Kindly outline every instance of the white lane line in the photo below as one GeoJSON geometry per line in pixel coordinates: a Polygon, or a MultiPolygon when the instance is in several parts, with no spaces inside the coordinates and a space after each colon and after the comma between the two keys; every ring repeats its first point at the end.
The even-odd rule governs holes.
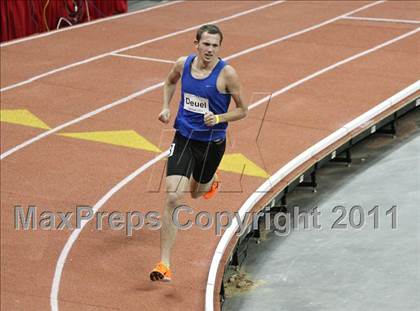
{"type": "Polygon", "coordinates": [[[134,98],[154,90],[159,88],[159,87],[163,86],[163,82],[156,84],[147,88],[143,89],[128,96],[101,107],[95,110],[85,114],[75,119],[69,121],[47,131],[42,133],[41,134],[30,139],[16,146],[1,154],[0,159],[1,161],[8,156],[21,149],[41,139],[57,132],[67,127],[89,118],[101,112],[105,111],[128,101],[134,99],[134,98]]]}
{"type": "MultiPolygon", "coordinates": [[[[297,156],[282,167],[258,188],[245,202],[239,210],[240,222],[244,219],[245,214],[250,211],[261,200],[265,194],[269,191],[285,177],[292,172],[309,159],[337,141],[358,127],[361,126],[390,107],[416,92],[420,89],[420,81],[417,81],[405,89],[391,97],[355,119],[315,144],[297,156]]],[[[214,293],[217,274],[220,262],[230,241],[239,227],[237,219],[236,218],[223,234],[216,248],[209,271],[205,299],[205,311],[214,311],[214,293]]]]}
{"type": "Polygon", "coordinates": [[[301,84],[322,74],[354,60],[361,57],[387,46],[412,35],[420,31],[420,27],[383,43],[372,48],[354,55],[336,63],[329,66],[312,74],[289,85],[261,99],[252,105],[248,108],[253,108],[258,106],[267,101],[279,95],[284,93],[293,88],[301,84]]]}
{"type": "MultiPolygon", "coordinates": [[[[74,233],[76,237],[69,237],[73,240],[71,242],[67,242],[65,247],[62,251],[58,260],[55,271],[53,284],[50,297],[51,303],[56,308],[52,308],[53,311],[58,310],[57,302],[58,298],[59,288],[61,275],[62,273],[67,256],[73,244],[77,238],[80,232],[76,233],[78,234],[74,233]],[[63,251],[65,253],[63,256],[63,251]]],[[[158,156],[145,164],[141,167],[147,167],[143,170],[132,173],[130,178],[126,178],[118,184],[120,187],[113,187],[117,190],[112,190],[106,194],[106,199],[103,203],[99,204],[103,199],[94,205],[98,207],[95,212],[109,199],[108,194],[112,191],[112,195],[116,193],[119,190],[126,184],[141,173],[147,168],[154,164],[165,157],[168,153],[168,150],[158,156]]],[[[217,266],[222,256],[221,254],[215,256],[212,261],[217,261],[217,266]],[[220,255],[220,259],[214,259],[214,258],[220,255]]],[[[258,106],[254,104],[249,106],[251,110],[258,106]]],[[[345,62],[338,62],[342,65],[345,62]]],[[[371,53],[375,49],[370,49],[371,53]]],[[[294,82],[294,87],[298,86],[294,82]]],[[[386,45],[381,44],[382,47],[386,45]]],[[[395,40],[390,40],[395,42],[395,40]]],[[[418,88],[418,85],[415,86],[418,88]]],[[[356,54],[358,55],[362,53],[356,54]]],[[[299,157],[296,159],[300,159],[299,157]]],[[[213,271],[214,269],[209,271],[213,271]]],[[[209,277],[210,280],[210,274],[209,277]]]]}
{"type": "Polygon", "coordinates": [[[33,35],[23,38],[10,41],[0,44],[0,48],[12,45],[23,42],[28,41],[52,35],[62,32],[84,27],[99,23],[105,22],[111,20],[117,19],[133,15],[146,12],[168,6],[181,2],[184,2],[184,0],[180,0],[176,1],[170,1],[151,7],[132,12],[125,13],[103,18],[80,24],[75,25],[71,27],[68,27],[57,30],[52,30],[48,32],[40,33],[42,34],[33,35]]]}
{"type": "MultiPolygon", "coordinates": [[[[65,245],[61,252],[56,265],[50,297],[50,302],[51,310],[56,311],[58,310],[58,295],[60,282],[64,265],[67,257],[73,245],[77,239],[81,232],[85,226],[89,221],[84,219],[81,223],[80,228],[76,229],[72,232],[65,245]]],[[[92,209],[95,214],[113,195],[130,182],[137,176],[156,163],[164,158],[169,154],[169,149],[156,157],[152,160],[143,165],[132,173],[126,177],[113,187],[94,205],[92,209]]]]}
{"type": "Polygon", "coordinates": [[[347,17],[343,17],[343,19],[355,20],[370,21],[381,22],[400,23],[416,24],[420,24],[420,21],[414,20],[407,20],[395,19],[379,18],[363,17],[349,16],[345,16],[347,17]]]}
{"type": "Polygon", "coordinates": [[[119,57],[135,59],[141,60],[159,62],[175,64],[175,61],[163,59],[153,58],[138,56],[131,55],[118,53],[112,53],[111,56],[115,56],[119,57]]]}
{"type": "Polygon", "coordinates": [[[122,48],[101,54],[90,58],[57,68],[35,76],[17,83],[10,85],[0,89],[0,92],[4,92],[15,88],[21,86],[31,83],[40,79],[66,70],[72,68],[106,57],[112,54],[119,53],[130,49],[135,48],[158,41],[194,30],[200,27],[201,25],[209,23],[210,24],[214,24],[237,18],[248,14],[253,13],[284,2],[285,1],[278,1],[271,3],[267,4],[235,14],[226,17],[196,25],[182,30],[170,33],[164,35],[122,48]]]}
{"type": "MultiPolygon", "coordinates": [[[[0,155],[0,160],[1,160],[23,148],[37,141],[69,126],[79,122],[106,110],[128,101],[135,97],[142,95],[146,93],[159,87],[163,86],[163,82],[162,82],[140,91],[132,94],[115,102],[109,104],[93,111],[85,114],[76,119],[70,121],[48,131],[43,133],[20,144],[12,148],[5,152],[0,155]]],[[[379,1],[364,6],[358,9],[354,10],[335,18],[331,19],[327,21],[308,28],[312,30],[319,27],[323,26],[331,22],[335,21],[345,15],[351,14],[381,3],[384,1],[379,1]]],[[[288,38],[295,36],[296,33],[302,34],[307,29],[300,31],[287,35],[275,40],[271,41],[270,40],[271,44],[275,44],[288,38]]],[[[269,45],[264,44],[260,44],[252,48],[246,49],[246,53],[249,53],[268,46],[269,45]]],[[[245,54],[241,52],[229,56],[226,58],[227,60],[235,58],[245,54]]]]}
{"type": "Polygon", "coordinates": [[[226,58],[228,60],[256,50],[261,49],[266,47],[280,42],[294,37],[302,34],[316,29],[332,23],[345,17],[379,4],[385,1],[378,1],[373,3],[372,3],[338,16],[316,25],[288,35],[268,42],[242,51],[232,55],[226,58]]]}

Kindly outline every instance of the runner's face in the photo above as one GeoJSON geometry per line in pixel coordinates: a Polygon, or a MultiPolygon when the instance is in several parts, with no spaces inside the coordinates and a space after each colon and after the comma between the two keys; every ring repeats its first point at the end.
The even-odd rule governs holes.
{"type": "Polygon", "coordinates": [[[200,41],[197,44],[197,49],[199,58],[203,60],[205,62],[209,63],[216,59],[217,59],[220,48],[220,38],[219,34],[210,34],[206,32],[204,32],[201,37],[200,41]]]}

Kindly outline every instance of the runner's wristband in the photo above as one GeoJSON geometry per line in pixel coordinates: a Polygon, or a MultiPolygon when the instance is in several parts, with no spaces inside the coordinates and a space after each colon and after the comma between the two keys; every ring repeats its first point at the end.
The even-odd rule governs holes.
{"type": "Polygon", "coordinates": [[[215,115],[215,121],[216,119],[215,124],[221,123],[220,122],[220,116],[219,115],[215,115]]]}

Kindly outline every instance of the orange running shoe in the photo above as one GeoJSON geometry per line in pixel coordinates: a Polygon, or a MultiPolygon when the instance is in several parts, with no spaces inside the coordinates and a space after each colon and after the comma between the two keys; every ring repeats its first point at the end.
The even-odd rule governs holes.
{"type": "Polygon", "coordinates": [[[203,195],[204,199],[210,199],[216,194],[221,183],[221,181],[220,181],[217,173],[215,173],[214,181],[213,182],[209,191],[203,195]]]}
{"type": "Polygon", "coordinates": [[[156,266],[150,273],[150,279],[153,281],[162,281],[167,282],[171,281],[171,272],[169,268],[163,262],[159,262],[156,266]]]}

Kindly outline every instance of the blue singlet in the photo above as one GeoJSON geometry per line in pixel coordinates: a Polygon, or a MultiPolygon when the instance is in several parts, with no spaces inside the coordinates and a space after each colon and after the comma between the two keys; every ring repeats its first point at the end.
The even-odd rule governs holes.
{"type": "Polygon", "coordinates": [[[204,113],[209,110],[215,114],[227,113],[231,98],[231,94],[223,94],[219,92],[216,85],[217,79],[226,62],[220,59],[210,75],[204,79],[197,79],[192,76],[191,71],[191,65],[196,55],[192,54],[187,57],[184,65],[181,83],[181,99],[179,105],[178,113],[175,122],[174,127],[180,134],[186,138],[202,141],[214,141],[226,138],[226,129],[228,125],[226,122],[217,124],[212,127],[206,126],[204,122],[204,113]]]}

